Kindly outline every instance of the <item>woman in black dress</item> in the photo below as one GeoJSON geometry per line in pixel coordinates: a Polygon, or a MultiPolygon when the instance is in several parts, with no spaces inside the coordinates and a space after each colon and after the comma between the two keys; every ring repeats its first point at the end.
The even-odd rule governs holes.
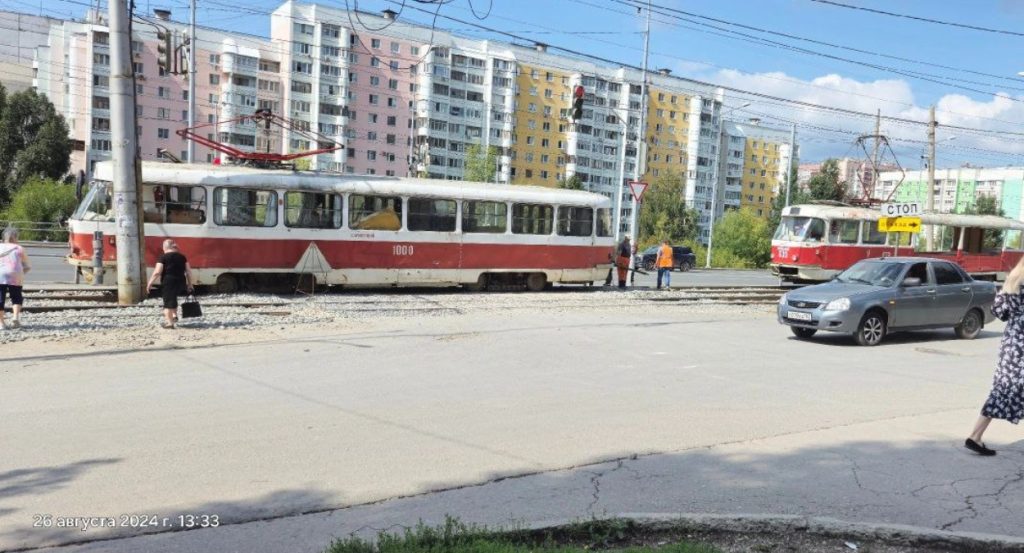
{"type": "Polygon", "coordinates": [[[987,456],[996,455],[995,451],[987,447],[981,440],[992,418],[1006,420],[1016,425],[1024,416],[1024,296],[1020,287],[1024,281],[1024,257],[1008,275],[1000,292],[996,296],[992,311],[997,318],[1006,322],[991,392],[981,411],[973,432],[965,442],[965,447],[981,455],[987,456]]]}
{"type": "Polygon", "coordinates": [[[161,289],[163,301],[163,310],[165,321],[161,324],[165,328],[175,328],[175,322],[177,318],[178,296],[183,292],[193,293],[191,268],[185,256],[179,252],[176,243],[170,239],[163,241],[163,254],[156,264],[155,269],[147,285],[147,291],[152,288],[157,278],[161,278],[161,289]]]}

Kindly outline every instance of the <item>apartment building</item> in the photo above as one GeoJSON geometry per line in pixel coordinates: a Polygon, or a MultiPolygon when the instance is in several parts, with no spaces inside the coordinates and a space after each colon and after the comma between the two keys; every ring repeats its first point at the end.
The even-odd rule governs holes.
{"type": "MultiPolygon", "coordinates": [[[[33,88],[48,96],[67,121],[75,147],[72,157],[72,171],[84,170],[89,175],[97,161],[110,159],[111,143],[110,110],[110,58],[109,31],[104,14],[90,10],[84,22],[60,21],[51,25],[46,46],[37,47],[33,64],[33,88]]],[[[268,41],[245,35],[229,35],[220,30],[199,27],[196,34],[197,73],[195,86],[196,100],[196,125],[210,124],[199,133],[242,148],[265,148],[278,152],[281,139],[276,132],[259,129],[251,122],[222,123],[252,113],[259,106],[274,107],[280,104],[279,63],[276,48],[268,41]]],[[[135,23],[131,50],[135,72],[137,107],[136,116],[140,152],[144,160],[161,159],[164,151],[182,160],[187,159],[187,144],[174,132],[188,126],[188,77],[168,74],[158,64],[159,27],[183,37],[188,27],[168,20],[153,20],[152,24],[135,23]]],[[[197,144],[194,159],[199,162],[212,162],[222,154],[197,144]]]]}
{"type": "MultiPolygon", "coordinates": [[[[851,197],[863,197],[866,191],[873,189],[874,171],[872,165],[868,160],[856,158],[845,157],[837,159],[840,182],[845,184],[847,192],[851,197]]],[[[806,189],[807,185],[812,177],[820,173],[823,162],[803,164],[799,165],[798,180],[800,187],[806,189]]],[[[898,166],[891,163],[880,163],[878,169],[879,173],[899,170],[898,166]]]]}
{"type": "MultiPolygon", "coordinates": [[[[650,182],[668,174],[677,174],[682,183],[682,201],[699,212],[700,237],[705,242],[711,217],[720,217],[725,208],[748,205],[764,214],[789,153],[779,130],[747,123],[725,124],[721,118],[723,90],[674,77],[666,69],[646,76],[646,98],[641,97],[645,77],[638,69],[608,66],[550,52],[544,44],[523,45],[465,37],[400,20],[395,12],[351,14],[342,8],[288,1],[271,13],[271,39],[200,27],[197,38],[197,123],[212,125],[199,133],[244,150],[292,152],[341,143],[344,148],[309,159],[310,168],[346,173],[391,176],[415,175],[455,181],[464,178],[468,147],[475,145],[498,156],[492,182],[554,186],[576,176],[586,189],[613,198],[621,208],[620,230],[629,230],[631,198],[626,182],[637,178],[650,182]],[[291,130],[267,130],[240,119],[263,107],[294,121],[291,130]],[[584,115],[576,122],[569,115],[574,87],[584,87],[584,115]],[[742,162],[722,153],[742,145],[742,162]]],[[[68,120],[77,146],[74,165],[88,170],[97,160],[109,158],[109,40],[103,16],[91,11],[84,22],[56,22],[51,25],[47,45],[36,50],[34,86],[49,95],[68,120]]],[[[144,159],[154,159],[162,149],[182,158],[187,147],[175,133],[187,119],[187,78],[163,74],[157,67],[156,24],[183,36],[187,27],[167,19],[136,25],[133,45],[138,83],[140,143],[144,159]]],[[[197,146],[196,161],[213,161],[220,154],[197,146]]]]}
{"type": "Polygon", "coordinates": [[[4,35],[4,48],[0,48],[0,82],[10,94],[31,88],[33,79],[32,64],[36,49],[47,44],[51,25],[61,21],[53,18],[14,12],[0,12],[0,28],[4,35]]]}
{"type": "MultiPolygon", "coordinates": [[[[1024,167],[983,168],[973,167],[936,169],[932,189],[934,210],[941,213],[963,213],[975,204],[977,198],[981,196],[994,197],[1006,216],[1019,220],[1024,212],[1022,205],[1024,198],[1024,167]]],[[[910,171],[890,171],[879,173],[879,184],[874,191],[874,198],[885,201],[926,203],[928,191],[928,170],[910,171]]]]}
{"type": "Polygon", "coordinates": [[[770,211],[772,201],[777,193],[784,188],[792,157],[790,151],[790,130],[764,126],[758,118],[744,122],[728,121],[722,134],[724,184],[722,191],[722,208],[749,208],[759,216],[767,216],[770,211]]]}

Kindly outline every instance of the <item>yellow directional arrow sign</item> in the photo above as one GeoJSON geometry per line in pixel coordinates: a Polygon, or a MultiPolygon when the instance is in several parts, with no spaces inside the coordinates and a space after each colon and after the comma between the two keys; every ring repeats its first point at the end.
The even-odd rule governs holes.
{"type": "Polygon", "coordinates": [[[921,230],[922,223],[920,217],[886,217],[878,219],[878,230],[881,232],[907,232],[916,233],[921,230]]]}

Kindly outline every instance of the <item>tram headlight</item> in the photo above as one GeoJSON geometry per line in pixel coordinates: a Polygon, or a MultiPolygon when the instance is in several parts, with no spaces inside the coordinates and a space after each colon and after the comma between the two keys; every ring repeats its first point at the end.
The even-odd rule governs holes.
{"type": "Polygon", "coordinates": [[[851,304],[849,298],[843,297],[831,301],[825,306],[825,311],[844,311],[849,309],[851,304]]]}

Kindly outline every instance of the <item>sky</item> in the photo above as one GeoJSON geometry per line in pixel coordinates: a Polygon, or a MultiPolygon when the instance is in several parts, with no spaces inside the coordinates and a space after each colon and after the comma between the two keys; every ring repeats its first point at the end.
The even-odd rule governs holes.
{"type": "MultiPolygon", "coordinates": [[[[937,105],[938,167],[1024,165],[1024,77],[1017,76],[1024,68],[1024,0],[834,0],[844,4],[1008,32],[990,32],[850,9],[814,0],[653,0],[649,68],[670,68],[675,75],[785,99],[919,121],[928,120],[928,106],[937,105]]],[[[646,0],[444,0],[436,26],[467,36],[506,39],[474,27],[480,25],[636,66],[642,65],[645,10],[638,12],[634,4],[646,4],[646,0]]],[[[854,142],[859,134],[873,134],[873,118],[838,114],[728,91],[725,109],[751,104],[730,113],[736,119],[759,117],[767,124],[784,127],[796,122],[803,162],[843,156],[864,157],[864,151],[854,142]]],[[[277,0],[197,0],[199,24],[268,36],[270,12],[281,3],[277,0]]],[[[882,133],[891,139],[896,160],[906,169],[921,169],[927,130],[925,126],[882,120],[882,133]]],[[[0,8],[81,17],[88,0],[0,0],[0,8]]],[[[319,0],[324,5],[375,12],[387,8],[399,11],[403,0],[319,0]]],[[[400,19],[430,25],[431,0],[406,0],[400,19]]],[[[187,18],[187,0],[137,0],[137,10],[151,13],[155,7],[172,8],[174,20],[187,18]]]]}

